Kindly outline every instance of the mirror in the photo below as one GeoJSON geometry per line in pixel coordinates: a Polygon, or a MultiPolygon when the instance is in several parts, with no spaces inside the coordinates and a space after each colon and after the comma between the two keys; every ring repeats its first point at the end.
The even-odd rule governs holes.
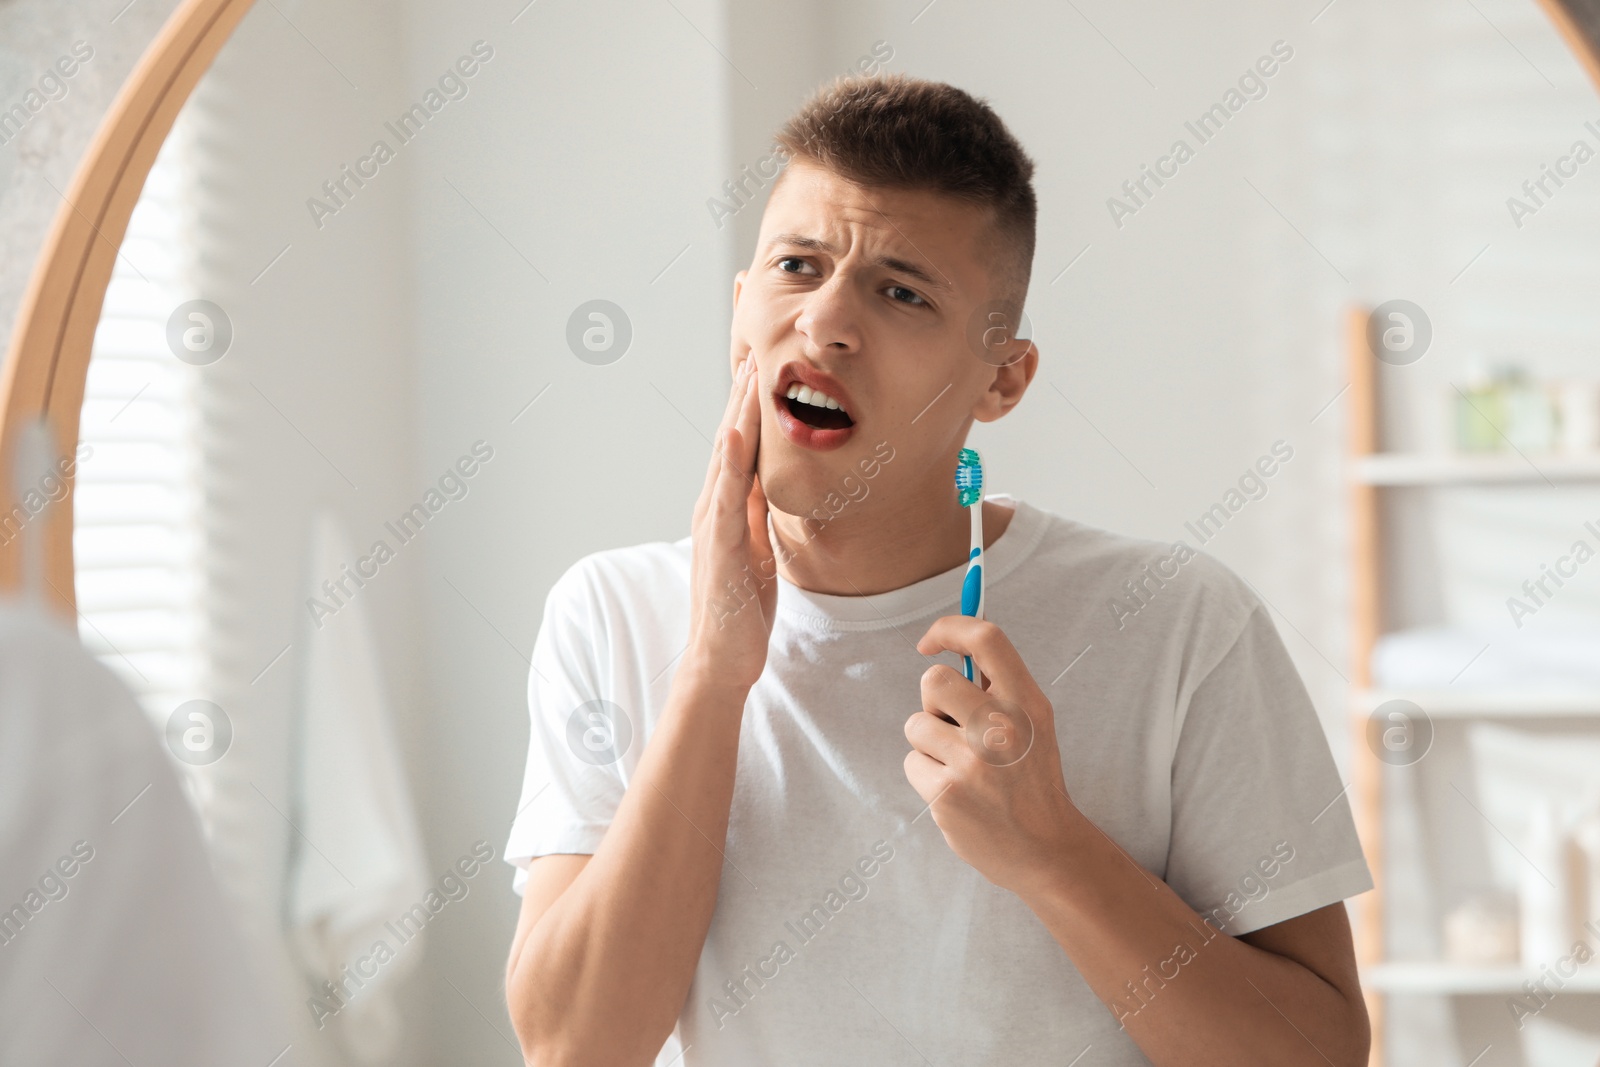
{"type": "MultiPolygon", "coordinates": [[[[1239,574],[1263,601],[1319,716],[1343,784],[1393,758],[1350,703],[1399,682],[1371,677],[1350,619],[1363,566],[1380,573],[1384,633],[1495,632],[1478,672],[1528,632],[1550,649],[1595,618],[1594,582],[1519,593],[1593,519],[1596,385],[1600,108],[1575,40],[1594,39],[1594,15],[1578,3],[1233,5],[1224,12],[1128,11],[1112,5],[744,4],[230,4],[171,5],[207,15],[215,57],[174,119],[116,249],[84,384],[71,521],[78,628],[85,644],[139,696],[198,812],[213,866],[279,998],[290,1056],[305,1064],[518,1062],[503,980],[519,905],[505,856],[513,817],[530,806],[528,696],[547,595],[580,558],[685,537],[726,396],[733,275],[750,266],[778,168],[772,134],[819,85],[840,74],[913,73],[985,96],[1034,160],[1040,219],[1025,316],[1041,365],[1016,410],[972,429],[993,489],[1094,528],[1202,550],[1239,574]],[[1530,483],[1384,495],[1366,562],[1349,540],[1353,413],[1370,400],[1376,443],[1404,457],[1527,464],[1530,483]],[[1346,356],[1375,323],[1366,400],[1346,356]]],[[[1469,1062],[1517,1064],[1600,1054],[1592,977],[1547,1000],[1520,1001],[1528,958],[1448,956],[1503,932],[1521,845],[1538,831],[1528,781],[1582,779],[1540,744],[1578,751],[1593,723],[1540,704],[1505,736],[1435,711],[1432,753],[1351,794],[1381,892],[1350,897],[1380,1057],[1394,1064],[1469,1062]]],[[[963,987],[952,979],[942,1011],[883,1022],[881,1057],[931,1055],[963,987]]],[[[772,875],[800,897],[827,889],[874,841],[772,875]]],[[[64,33],[3,88],[10,108],[74,42],[64,33]]],[[[10,165],[12,189],[41,178],[23,149],[40,120],[31,109],[10,165]]],[[[639,667],[662,702],[678,659],[665,651],[639,667]]],[[[1037,653],[1064,687],[1084,643],[1037,653]]],[[[1082,1045],[1126,1040],[1109,1011],[1084,1024],[1082,1045]]],[[[1371,633],[1375,667],[1425,656],[1371,633]]],[[[690,1006],[711,1038],[714,989],[696,988],[690,1006]]],[[[11,400],[44,397],[13,357],[11,400]]],[[[733,851],[722,884],[731,899],[747,892],[733,851]]],[[[1082,613],[1116,628],[1117,604],[1095,600],[1082,613]]],[[[918,696],[885,718],[890,749],[918,696]]],[[[921,805],[906,782],[885,811],[921,805]]],[[[659,1061],[722,1062],[678,1047],[659,1061]]],[[[994,887],[974,881],[960,915],[994,887]]]]}

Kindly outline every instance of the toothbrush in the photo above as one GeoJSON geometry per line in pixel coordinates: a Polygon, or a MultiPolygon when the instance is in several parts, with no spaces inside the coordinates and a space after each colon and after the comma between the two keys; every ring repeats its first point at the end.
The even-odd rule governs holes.
{"type": "MultiPolygon", "coordinates": [[[[983,547],[982,502],[983,469],[980,454],[974,449],[963,447],[959,454],[959,464],[954,476],[961,506],[969,509],[971,520],[971,545],[967,570],[963,584],[961,599],[961,614],[979,619],[983,619],[983,547]]],[[[983,688],[983,677],[970,656],[963,656],[965,678],[979,687],[983,688]]]]}

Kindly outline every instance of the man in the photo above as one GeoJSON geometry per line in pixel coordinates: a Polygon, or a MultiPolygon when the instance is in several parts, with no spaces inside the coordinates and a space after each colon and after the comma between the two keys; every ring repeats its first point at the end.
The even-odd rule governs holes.
{"type": "Polygon", "coordinates": [[[1262,605],[1227,567],[1187,547],[1128,538],[1052,515],[1002,493],[984,499],[986,621],[957,615],[969,543],[952,476],[972,421],[996,421],[1018,404],[1038,366],[1037,348],[1002,328],[1021,314],[1034,246],[1033,164],[990,108],[951,86],[895,76],[840,80],[817,95],[777,135],[791,162],[769,197],[753,262],[735,281],[731,360],[735,379],[688,538],[589,555],[550,590],[529,682],[533,729],[526,782],[506,852],[524,902],[506,973],[509,1010],[530,1064],[1071,1064],[1365,1064],[1370,1040],[1342,899],[1372,886],[1312,705],[1262,605]],[[972,655],[987,688],[930,657],[972,655]]]}

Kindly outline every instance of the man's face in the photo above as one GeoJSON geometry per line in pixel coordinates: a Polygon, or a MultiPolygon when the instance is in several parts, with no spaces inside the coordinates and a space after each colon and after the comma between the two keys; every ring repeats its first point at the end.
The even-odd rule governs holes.
{"type": "MultiPolygon", "coordinates": [[[[857,187],[810,161],[795,159],[773,193],[765,210],[754,261],[736,278],[730,356],[735,366],[747,351],[755,359],[763,401],[758,474],[772,508],[793,515],[808,515],[831,493],[846,497],[845,480],[861,481],[861,461],[893,451],[894,460],[875,475],[870,490],[883,501],[945,491],[953,501],[955,458],[973,418],[990,422],[1014,405],[1032,374],[1038,356],[1022,341],[997,358],[974,347],[968,336],[975,317],[999,294],[991,288],[988,210],[937,193],[857,187]],[[818,386],[841,407],[819,407],[786,397],[795,375],[818,386]]],[[[948,505],[938,497],[927,497],[931,509],[948,505]]]]}

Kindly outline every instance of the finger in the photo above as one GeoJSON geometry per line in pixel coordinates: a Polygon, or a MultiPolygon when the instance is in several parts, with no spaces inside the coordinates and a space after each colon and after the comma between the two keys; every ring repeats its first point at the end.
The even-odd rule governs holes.
{"type": "Polygon", "coordinates": [[[745,397],[743,377],[747,369],[753,369],[755,364],[748,350],[736,370],[725,409],[713,438],[713,446],[701,492],[696,504],[694,520],[698,522],[711,498],[719,469],[722,465],[722,448],[721,439],[725,430],[734,423],[734,418],[745,397]]]}
{"type": "Polygon", "coordinates": [[[712,498],[714,539],[730,548],[740,547],[748,535],[748,498],[751,486],[751,479],[744,469],[744,458],[753,448],[753,444],[747,444],[737,428],[729,428],[719,444],[721,459],[712,498]]]}
{"type": "Polygon", "coordinates": [[[949,765],[956,761],[966,749],[962,728],[948,723],[931,714],[918,711],[909,717],[904,726],[904,734],[914,749],[944,765],[949,765]]]}
{"type": "Polygon", "coordinates": [[[957,671],[945,664],[936,664],[922,674],[920,686],[923,711],[931,715],[948,717],[958,728],[966,725],[978,708],[992,699],[986,692],[967,680],[957,671]]]}
{"type": "Polygon", "coordinates": [[[739,412],[741,411],[746,393],[746,378],[755,368],[755,362],[748,350],[735,368],[726,405],[719,425],[719,429],[736,424],[739,412]]]}
{"type": "Polygon", "coordinates": [[[736,454],[731,457],[748,485],[753,475],[758,454],[761,413],[758,389],[759,374],[752,361],[747,361],[741,368],[739,392],[730,425],[739,432],[739,447],[736,454]]]}
{"type": "Polygon", "coordinates": [[[752,360],[746,364],[751,368],[746,378],[746,389],[737,419],[737,427],[745,447],[740,453],[740,468],[747,484],[747,502],[750,493],[756,492],[755,477],[759,458],[762,415],[762,402],[759,369],[755,367],[752,360]]]}
{"type": "Polygon", "coordinates": [[[990,621],[959,615],[948,615],[937,618],[916,645],[917,651],[927,656],[947,651],[972,657],[976,666],[990,682],[990,692],[1016,700],[1036,693],[1042,695],[1017,650],[1000,628],[990,621]]]}
{"type": "Polygon", "coordinates": [[[930,807],[945,791],[948,772],[941,763],[914,749],[908,753],[903,762],[903,768],[907,779],[926,805],[930,807]]]}
{"type": "Polygon", "coordinates": [[[747,458],[746,469],[753,473],[759,446],[762,413],[759,368],[755,367],[753,360],[748,359],[741,367],[749,369],[744,378],[744,388],[734,422],[745,441],[753,445],[747,458]]]}
{"type": "Polygon", "coordinates": [[[773,578],[776,573],[775,555],[771,540],[768,523],[768,505],[758,476],[753,476],[751,489],[747,499],[747,522],[749,529],[753,560],[758,566],[760,575],[773,578]]]}
{"type": "Polygon", "coordinates": [[[762,589],[776,578],[776,565],[768,523],[768,504],[757,473],[759,456],[762,415],[762,391],[759,368],[755,367],[752,359],[745,404],[742,409],[738,428],[741,438],[748,443],[748,450],[742,455],[744,472],[748,476],[749,488],[746,497],[746,522],[748,529],[748,557],[762,589]]]}

